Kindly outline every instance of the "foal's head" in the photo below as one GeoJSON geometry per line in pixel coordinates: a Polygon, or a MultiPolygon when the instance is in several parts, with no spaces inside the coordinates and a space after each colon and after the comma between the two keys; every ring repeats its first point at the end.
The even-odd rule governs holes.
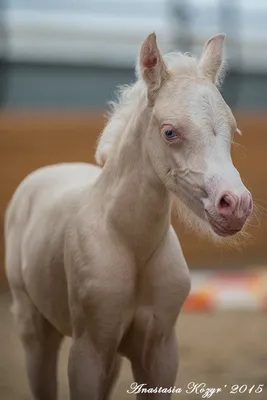
{"type": "Polygon", "coordinates": [[[222,79],[223,48],[224,34],[217,34],[207,42],[199,63],[193,58],[177,54],[171,54],[163,58],[158,49],[155,35],[151,34],[143,43],[140,53],[139,65],[141,78],[145,82],[147,90],[147,108],[150,113],[150,122],[145,138],[147,151],[153,167],[165,186],[196,214],[199,219],[220,236],[227,236],[235,234],[241,230],[253,207],[251,194],[244,185],[237,170],[232,163],[230,150],[234,135],[238,130],[235,119],[216,86],[222,79]]]}

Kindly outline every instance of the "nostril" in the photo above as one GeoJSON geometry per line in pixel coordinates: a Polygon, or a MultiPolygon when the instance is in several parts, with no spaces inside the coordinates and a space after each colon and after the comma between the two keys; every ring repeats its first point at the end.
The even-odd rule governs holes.
{"type": "Polygon", "coordinates": [[[233,214],[236,208],[237,202],[235,196],[230,193],[226,192],[228,193],[224,193],[220,198],[217,204],[217,210],[221,215],[225,216],[229,216],[233,214]]]}
{"type": "Polygon", "coordinates": [[[230,205],[229,199],[227,199],[227,195],[223,196],[220,200],[219,205],[220,208],[228,208],[230,205]]]}

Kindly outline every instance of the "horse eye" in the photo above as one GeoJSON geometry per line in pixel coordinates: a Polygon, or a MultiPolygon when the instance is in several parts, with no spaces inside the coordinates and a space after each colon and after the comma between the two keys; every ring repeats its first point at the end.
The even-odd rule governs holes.
{"type": "Polygon", "coordinates": [[[176,139],[178,135],[177,134],[174,130],[170,129],[169,129],[164,132],[164,133],[167,140],[171,140],[176,139]]]}

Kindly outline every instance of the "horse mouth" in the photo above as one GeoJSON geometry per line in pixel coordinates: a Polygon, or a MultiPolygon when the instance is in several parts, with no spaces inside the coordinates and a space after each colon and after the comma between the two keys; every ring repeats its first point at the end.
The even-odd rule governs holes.
{"type": "Polygon", "coordinates": [[[223,237],[232,236],[240,232],[241,228],[239,229],[231,229],[227,228],[222,225],[212,217],[211,216],[207,210],[206,212],[206,216],[207,214],[208,221],[211,227],[216,234],[223,237]]]}

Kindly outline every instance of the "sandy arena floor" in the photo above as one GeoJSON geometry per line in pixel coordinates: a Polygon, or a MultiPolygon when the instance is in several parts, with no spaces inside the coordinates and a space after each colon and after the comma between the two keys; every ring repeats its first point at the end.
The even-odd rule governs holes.
{"type": "MultiPolygon", "coordinates": [[[[180,372],[175,386],[183,388],[182,394],[172,396],[175,398],[192,400],[204,398],[202,394],[186,394],[185,390],[188,382],[206,383],[207,387],[222,388],[222,392],[210,398],[222,400],[234,399],[253,400],[267,400],[267,315],[260,313],[234,313],[225,312],[212,314],[185,314],[181,315],[176,332],[179,337],[180,357],[180,372]],[[248,388],[244,394],[230,394],[231,385],[246,385],[248,388]],[[260,384],[264,385],[263,393],[247,393],[254,384],[256,389],[260,384]]],[[[0,337],[0,400],[31,400],[25,373],[22,348],[15,330],[9,310],[10,297],[8,293],[2,290],[0,294],[0,316],[1,320],[0,337]]],[[[122,369],[119,381],[113,396],[113,400],[121,400],[135,397],[126,393],[133,380],[131,374],[129,364],[125,362],[122,369]]],[[[59,369],[60,393],[60,400],[68,400],[67,376],[66,372],[68,352],[70,341],[66,340],[62,350],[59,369]]],[[[247,388],[243,386],[242,390],[247,388]]]]}

